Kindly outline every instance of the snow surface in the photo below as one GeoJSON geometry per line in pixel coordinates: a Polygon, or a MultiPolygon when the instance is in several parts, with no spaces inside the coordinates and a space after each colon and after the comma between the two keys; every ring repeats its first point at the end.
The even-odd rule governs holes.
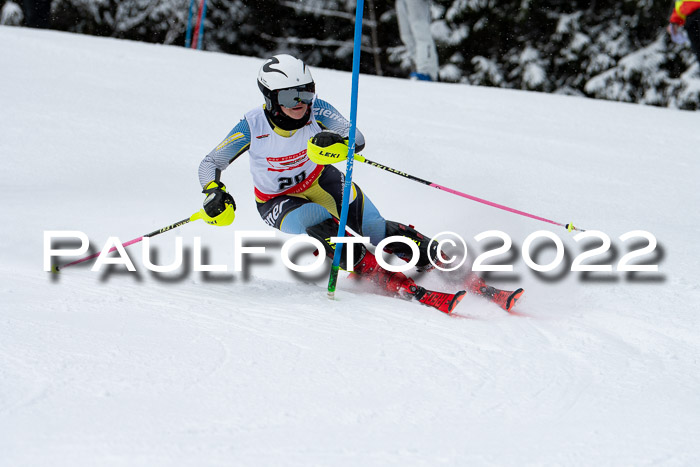
{"type": "MultiPolygon", "coordinates": [[[[96,272],[78,265],[55,275],[43,271],[43,235],[48,229],[85,231],[95,252],[113,235],[124,242],[187,217],[202,205],[196,170],[203,155],[220,142],[244,112],[262,102],[254,80],[262,60],[56,32],[0,27],[0,135],[2,210],[0,280],[0,466],[41,465],[283,465],[287,466],[456,465],[700,465],[700,290],[698,279],[700,113],[518,91],[361,76],[358,122],[368,141],[364,156],[446,186],[554,220],[609,233],[615,252],[598,258],[613,265],[631,248],[617,237],[638,228],[655,234],[660,246],[639,262],[659,264],[659,273],[567,273],[565,268],[537,275],[519,257],[527,235],[543,228],[561,236],[570,258],[585,250],[564,229],[478,204],[358,163],[353,175],[387,218],[410,222],[429,235],[448,230],[464,235],[473,256],[487,248],[473,237],[486,230],[499,229],[512,236],[514,272],[491,274],[490,281],[505,288],[527,288],[515,315],[468,295],[452,317],[415,303],[373,294],[342,274],[335,302],[325,298],[326,271],[295,278],[279,261],[280,232],[245,273],[234,271],[233,231],[272,231],[257,215],[245,156],[223,173],[239,204],[235,225],[221,229],[197,221],[151,239],[160,265],[175,258],[175,237],[182,237],[190,259],[195,237],[201,237],[208,264],[228,265],[229,273],[201,273],[184,266],[174,273],[151,273],[142,265],[140,244],[126,247],[139,272],[130,274],[121,266],[96,272]]],[[[350,73],[313,68],[319,94],[349,115],[350,73]]],[[[451,275],[432,273],[416,280],[436,290],[458,290],[451,275]]],[[[538,260],[545,264],[554,251],[545,247],[538,260]]]]}

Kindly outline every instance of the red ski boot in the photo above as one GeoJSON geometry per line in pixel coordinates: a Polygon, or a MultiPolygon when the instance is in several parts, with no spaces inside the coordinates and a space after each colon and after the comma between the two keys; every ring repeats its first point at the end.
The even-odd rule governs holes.
{"type": "Polygon", "coordinates": [[[486,284],[482,278],[472,273],[467,277],[467,289],[470,293],[481,296],[495,303],[505,310],[510,312],[519,298],[523,295],[524,291],[522,288],[512,291],[501,290],[493,287],[486,284]]]}
{"type": "MultiPolygon", "coordinates": [[[[466,291],[461,291],[455,294],[450,294],[428,290],[419,286],[411,279],[400,272],[390,272],[380,267],[377,263],[375,256],[360,244],[354,244],[354,256],[356,263],[353,269],[358,279],[367,280],[377,285],[391,294],[410,299],[414,298],[425,305],[433,307],[445,313],[450,313],[459,302],[466,291]],[[359,262],[356,258],[362,258],[359,262]]],[[[307,229],[307,233],[320,241],[324,246],[326,255],[332,259],[335,251],[329,240],[336,234],[337,226],[335,219],[328,219],[307,229]]],[[[341,269],[347,270],[344,259],[341,259],[340,264],[341,269]]]]}
{"type": "Polygon", "coordinates": [[[354,268],[358,278],[368,280],[373,283],[378,285],[384,290],[391,294],[395,294],[405,298],[414,298],[423,304],[430,306],[448,314],[452,312],[466,292],[462,291],[453,294],[431,291],[419,286],[410,278],[399,272],[394,272],[388,271],[379,266],[373,254],[366,250],[364,257],[354,268]]]}

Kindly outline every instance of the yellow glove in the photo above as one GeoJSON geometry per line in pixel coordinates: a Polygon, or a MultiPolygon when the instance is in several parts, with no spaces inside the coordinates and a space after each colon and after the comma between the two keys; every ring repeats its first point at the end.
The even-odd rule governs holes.
{"type": "Polygon", "coordinates": [[[215,181],[211,181],[206,186],[202,192],[208,194],[203,203],[203,209],[200,210],[201,218],[207,223],[211,225],[222,226],[230,225],[234,221],[236,204],[232,196],[226,192],[226,188],[223,183],[215,181]]]}

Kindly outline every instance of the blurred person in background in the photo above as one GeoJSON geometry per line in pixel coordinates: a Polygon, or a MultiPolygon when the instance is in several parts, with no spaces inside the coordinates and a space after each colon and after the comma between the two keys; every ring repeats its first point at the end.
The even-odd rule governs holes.
{"type": "Polygon", "coordinates": [[[700,0],[680,0],[675,3],[675,7],[669,20],[670,23],[667,28],[673,42],[679,44],[689,42],[700,64],[700,0]],[[685,27],[685,34],[682,28],[685,27]]]}
{"type": "Polygon", "coordinates": [[[410,74],[411,79],[430,81],[438,81],[438,60],[436,46],[431,34],[430,27],[431,21],[430,0],[396,0],[395,6],[401,39],[411,57],[414,69],[410,74]]]}

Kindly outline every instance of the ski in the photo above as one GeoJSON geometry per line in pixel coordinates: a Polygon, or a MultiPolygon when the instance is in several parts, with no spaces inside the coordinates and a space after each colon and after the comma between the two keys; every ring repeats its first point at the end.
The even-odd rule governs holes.
{"type": "Polygon", "coordinates": [[[477,275],[472,273],[467,279],[467,290],[471,293],[482,297],[496,304],[506,311],[510,312],[524,293],[524,289],[519,288],[514,291],[510,291],[498,289],[485,283],[485,281],[477,275]]]}
{"type": "Polygon", "coordinates": [[[415,297],[421,304],[435,308],[444,313],[450,314],[455,308],[466,294],[466,291],[460,291],[453,294],[434,291],[429,290],[419,287],[420,290],[416,293],[415,297]]]}
{"type": "MultiPolygon", "coordinates": [[[[387,222],[387,230],[396,235],[400,235],[411,239],[422,249],[421,259],[416,265],[417,273],[427,273],[438,268],[437,266],[447,264],[447,256],[442,252],[442,258],[437,257],[439,253],[436,244],[431,245],[431,241],[419,232],[411,225],[406,226],[395,222],[387,222]],[[427,261],[426,256],[434,257],[434,261],[427,261]]],[[[466,281],[466,289],[468,293],[486,298],[506,311],[510,312],[525,291],[521,288],[511,291],[498,289],[487,284],[475,274],[471,272],[466,281]]],[[[393,254],[407,263],[412,257],[412,251],[401,244],[393,244],[384,248],[385,253],[393,254]]]]}
{"type": "MultiPolygon", "coordinates": [[[[413,279],[400,272],[394,272],[383,269],[377,262],[375,255],[364,247],[360,247],[356,253],[356,257],[362,257],[354,266],[351,277],[373,283],[386,293],[403,299],[413,299],[424,305],[434,308],[449,315],[453,311],[466,294],[470,293],[484,297],[497,304],[506,311],[510,311],[524,292],[522,288],[515,291],[505,291],[489,286],[480,278],[474,274],[469,275],[466,289],[453,293],[440,292],[426,289],[415,283],[413,279]]],[[[415,236],[423,240],[426,239],[411,226],[407,227],[394,222],[393,230],[407,234],[409,239],[415,236]]],[[[410,257],[407,252],[397,251],[389,251],[385,249],[387,253],[394,254],[406,262],[410,257]]],[[[418,272],[427,272],[435,268],[421,266],[418,272]]],[[[334,252],[332,248],[326,249],[326,254],[331,258],[334,252]]],[[[328,241],[325,235],[320,235],[319,239],[328,241]]],[[[354,235],[351,231],[347,235],[354,235]]],[[[313,254],[320,254],[319,250],[313,254]]]]}
{"type": "MultiPolygon", "coordinates": [[[[468,293],[474,295],[484,298],[494,303],[504,310],[510,312],[515,306],[524,293],[524,288],[518,288],[513,291],[499,289],[489,285],[480,277],[476,273],[471,273],[466,277],[465,287],[468,293]]],[[[418,272],[424,273],[428,273],[438,268],[432,267],[424,268],[418,272]]]]}

